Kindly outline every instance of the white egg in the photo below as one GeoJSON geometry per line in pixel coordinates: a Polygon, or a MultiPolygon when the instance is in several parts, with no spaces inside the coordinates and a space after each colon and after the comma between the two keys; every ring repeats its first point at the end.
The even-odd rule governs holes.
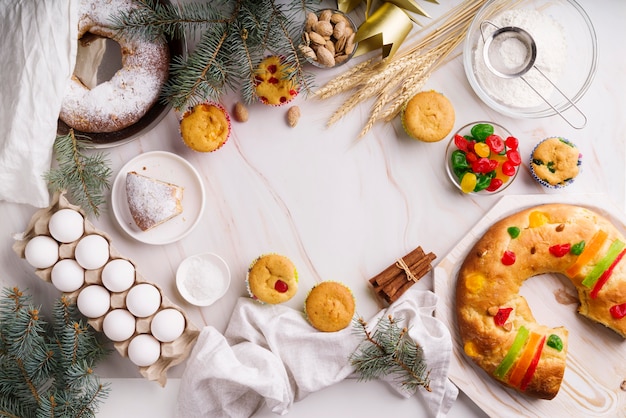
{"type": "Polygon", "coordinates": [[[104,286],[112,292],[122,292],[128,290],[133,284],[135,280],[135,267],[131,262],[125,259],[115,259],[108,262],[104,267],[102,271],[101,278],[104,286]]]}
{"type": "Polygon", "coordinates": [[[77,299],[77,307],[82,314],[89,318],[97,318],[107,313],[110,307],[110,294],[107,289],[99,285],[91,285],[82,289],[79,293],[77,299]]]}
{"type": "Polygon", "coordinates": [[[145,283],[141,283],[130,288],[126,297],[126,307],[132,314],[139,318],[147,317],[155,313],[159,309],[161,302],[161,296],[159,290],[151,284],[145,283]]]}
{"type": "Polygon", "coordinates": [[[109,244],[107,240],[100,235],[95,234],[91,234],[80,239],[75,249],[75,259],[81,266],[87,270],[93,270],[101,267],[109,260],[109,244]]]}
{"type": "Polygon", "coordinates": [[[25,246],[25,257],[30,265],[38,269],[44,269],[52,266],[59,260],[59,246],[57,242],[49,236],[43,235],[33,237],[25,246]]]}
{"type": "Polygon", "coordinates": [[[151,333],[156,339],[162,342],[170,342],[176,340],[183,333],[185,325],[185,319],[181,312],[175,309],[169,308],[160,311],[153,317],[151,324],[151,333]]]}
{"type": "Polygon", "coordinates": [[[135,333],[136,325],[136,318],[131,313],[124,309],[115,309],[106,314],[103,321],[102,328],[105,335],[111,340],[115,342],[123,341],[128,339],[135,333]]]}
{"type": "Polygon", "coordinates": [[[159,341],[155,339],[152,335],[146,334],[139,334],[131,340],[128,346],[128,357],[134,364],[140,367],[146,367],[152,365],[159,359],[161,350],[159,341]]]}
{"type": "Polygon", "coordinates": [[[54,265],[51,271],[51,280],[53,285],[62,292],[67,292],[69,293],[79,289],[84,283],[84,269],[73,259],[62,259],[54,265]]]}
{"type": "Polygon", "coordinates": [[[80,213],[72,209],[65,208],[55,212],[51,217],[48,224],[49,231],[53,238],[62,243],[69,243],[78,240],[83,235],[84,229],[84,218],[80,213]]]}

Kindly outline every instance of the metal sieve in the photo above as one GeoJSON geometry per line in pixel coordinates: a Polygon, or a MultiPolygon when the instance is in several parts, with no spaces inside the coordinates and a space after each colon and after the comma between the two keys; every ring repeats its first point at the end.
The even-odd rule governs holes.
{"type": "Polygon", "coordinates": [[[562,92],[535,64],[537,56],[537,47],[532,35],[522,28],[513,26],[499,27],[490,21],[486,20],[479,25],[484,43],[483,50],[483,58],[486,66],[496,76],[509,79],[520,78],[547,104],[572,127],[576,129],[581,129],[587,124],[587,118],[571,99],[562,92]],[[575,110],[582,117],[582,124],[575,125],[531,84],[524,76],[531,69],[535,71],[551,84],[554,88],[575,110]],[[487,24],[496,28],[493,32],[486,34],[484,28],[487,24]]]}

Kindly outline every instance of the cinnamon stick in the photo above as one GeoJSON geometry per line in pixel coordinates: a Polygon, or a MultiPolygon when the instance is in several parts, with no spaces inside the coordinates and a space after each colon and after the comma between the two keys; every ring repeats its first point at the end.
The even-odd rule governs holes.
{"type": "MultiPolygon", "coordinates": [[[[399,275],[405,275],[404,271],[396,265],[395,262],[377,275],[370,279],[369,282],[374,286],[380,286],[384,285],[395,278],[399,275]]],[[[407,265],[410,266],[419,260],[424,257],[424,250],[419,246],[413,250],[403,257],[404,260],[407,265]]]]}

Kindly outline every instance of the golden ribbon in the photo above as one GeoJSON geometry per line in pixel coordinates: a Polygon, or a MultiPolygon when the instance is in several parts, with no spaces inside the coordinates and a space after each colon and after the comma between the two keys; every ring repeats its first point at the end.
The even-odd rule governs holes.
{"type": "MultiPolygon", "coordinates": [[[[413,0],[387,0],[371,14],[372,0],[366,0],[365,20],[359,27],[354,40],[358,45],[355,57],[378,49],[382,49],[382,58],[390,57],[394,55],[413,27],[413,19],[407,12],[417,13],[426,17],[431,17],[413,0]]],[[[350,12],[364,0],[338,0],[338,9],[346,13],[350,12]]]]}

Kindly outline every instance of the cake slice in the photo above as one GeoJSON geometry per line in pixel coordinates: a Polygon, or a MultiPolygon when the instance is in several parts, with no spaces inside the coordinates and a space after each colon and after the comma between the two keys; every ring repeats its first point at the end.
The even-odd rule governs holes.
{"type": "Polygon", "coordinates": [[[182,208],[183,187],[139,174],[135,171],[127,172],[126,181],[126,193],[130,212],[135,223],[142,231],[147,231],[165,222],[182,213],[183,207],[182,208]]]}

